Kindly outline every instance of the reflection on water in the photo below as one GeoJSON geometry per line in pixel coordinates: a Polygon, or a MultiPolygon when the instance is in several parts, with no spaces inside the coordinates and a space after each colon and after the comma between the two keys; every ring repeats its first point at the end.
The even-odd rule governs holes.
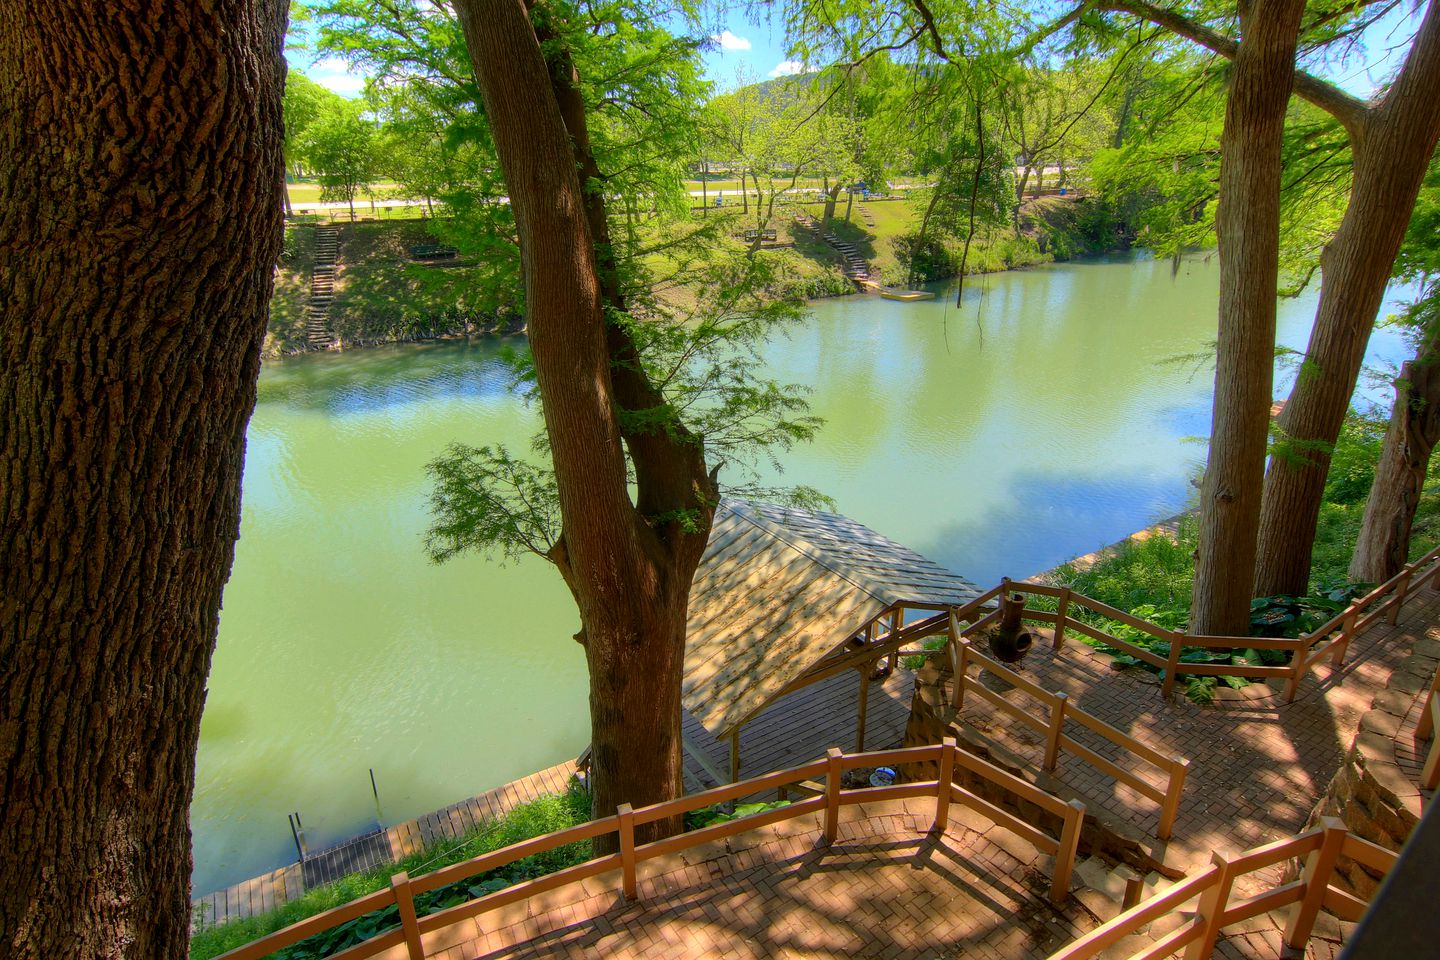
{"type": "MultiPolygon", "coordinates": [[[[427,516],[424,465],[452,441],[526,446],[538,414],[514,398],[501,343],[418,345],[303,358],[265,367],[249,433],[242,533],[225,602],[202,734],[193,817],[197,892],[205,892],[294,858],[285,814],[300,811],[313,845],[344,837],[376,819],[367,769],[374,768],[386,822],[423,813],[578,753],[587,730],[585,675],[573,605],[557,575],[541,560],[503,566],[476,557],[430,566],[420,549],[427,516]]],[[[817,302],[813,320],[767,351],[776,377],[810,385],[814,410],[829,421],[819,440],[788,455],[783,481],[812,484],[835,498],[841,510],[985,585],[1004,575],[1022,577],[1109,542],[1186,506],[1209,426],[1211,369],[1183,359],[1215,340],[1215,262],[1188,260],[1173,276],[1170,263],[1121,256],[970,280],[960,309],[949,286],[936,301],[906,304],[866,297],[817,302]]],[[[1281,341],[1303,347],[1314,306],[1313,296],[1281,304],[1281,341]]],[[[1394,361],[1404,353],[1395,335],[1377,335],[1371,358],[1394,361]]]]}

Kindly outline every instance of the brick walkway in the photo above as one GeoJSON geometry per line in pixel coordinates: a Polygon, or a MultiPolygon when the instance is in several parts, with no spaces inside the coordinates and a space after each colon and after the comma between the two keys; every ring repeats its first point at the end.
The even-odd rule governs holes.
{"type": "MultiPolygon", "coordinates": [[[[1424,590],[1408,603],[1398,625],[1378,624],[1352,643],[1343,668],[1333,672],[1327,663],[1310,672],[1295,702],[1287,705],[1276,691],[1260,699],[1233,700],[1200,707],[1178,693],[1171,703],[1161,698],[1158,678],[1141,670],[1113,671],[1110,658],[1094,652],[1072,635],[1059,656],[1053,654],[1047,637],[1018,665],[1020,673],[1046,689],[1067,692],[1070,704],[1091,713],[1161,751],[1190,758],[1191,764],[1173,842],[1163,846],[1166,861],[1185,868],[1208,861],[1211,849],[1240,850],[1299,832],[1338,768],[1364,714],[1393,671],[1440,618],[1440,593],[1424,590]]],[[[1158,805],[1075,758],[1063,755],[1055,775],[1098,807],[1154,835],[1158,805]]],[[[1044,745],[1038,733],[1016,725],[975,696],[961,714],[970,725],[1038,768],[1044,745]]],[[[1114,747],[1072,723],[1065,732],[1113,760],[1120,756],[1114,747]]],[[[1022,707],[1035,702],[1019,690],[1004,690],[989,676],[986,684],[1022,707]]],[[[1120,764],[1143,775],[1146,769],[1123,759],[1120,764]]]]}
{"type": "MultiPolygon", "coordinates": [[[[1044,898],[1045,881],[1033,847],[960,812],[945,838],[926,835],[934,814],[934,801],[905,801],[846,808],[836,845],[828,850],[815,845],[821,826],[813,815],[739,835],[731,840],[642,864],[638,904],[624,905],[614,873],[487,914],[427,937],[426,948],[431,960],[495,960],[540,957],[673,958],[965,957],[989,960],[1038,960],[1096,924],[1076,901],[1057,911],[1044,898]]],[[[383,956],[402,960],[403,947],[383,956]]]]}
{"type": "MultiPolygon", "coordinates": [[[[742,775],[753,775],[802,764],[823,756],[830,745],[854,750],[858,682],[856,673],[848,671],[780,700],[747,724],[741,733],[742,775]]],[[[576,766],[570,760],[387,829],[388,856],[373,857],[359,868],[395,860],[441,837],[460,837],[482,820],[499,817],[521,803],[564,791],[576,766]]],[[[207,926],[268,911],[298,896],[305,889],[300,864],[293,864],[195,899],[195,916],[207,926]]],[[[872,684],[868,697],[867,744],[873,750],[900,744],[908,715],[915,674],[899,668],[885,682],[872,684]]],[[[729,769],[729,743],[720,743],[686,712],[683,732],[703,751],[713,767],[724,773],[729,769]]],[[[692,790],[718,785],[701,766],[687,757],[687,784],[692,790]]],[[[318,851],[312,856],[325,856],[328,851],[318,851]]]]}
{"type": "MultiPolygon", "coordinates": [[[[967,960],[1039,960],[1097,925],[1097,919],[1074,898],[1057,910],[1044,897],[1051,860],[972,812],[953,807],[950,831],[944,838],[927,834],[934,812],[933,800],[910,800],[846,808],[835,847],[818,848],[819,818],[804,817],[641,865],[638,903],[626,905],[618,893],[618,875],[612,873],[456,924],[424,938],[430,960],[518,960],[543,957],[744,960],[751,958],[963,958],[967,960]]],[[[1233,930],[1216,951],[1227,960],[1272,960],[1281,953],[1277,921],[1262,916],[1233,930]]],[[[1315,960],[1333,960],[1338,945],[1321,928],[1307,955],[1315,960]]],[[[1126,955],[1154,941],[1132,937],[1116,947],[1126,955]]],[[[382,955],[387,960],[405,960],[403,946],[382,955]]],[[[1174,930],[1179,918],[1153,935],[1174,930]]]]}

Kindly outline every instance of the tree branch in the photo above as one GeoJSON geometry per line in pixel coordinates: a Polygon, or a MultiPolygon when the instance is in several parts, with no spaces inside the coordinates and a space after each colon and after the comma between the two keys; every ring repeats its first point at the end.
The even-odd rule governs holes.
{"type": "MultiPolygon", "coordinates": [[[[1092,9],[1128,13],[1164,27],[1173,33],[1231,60],[1235,57],[1238,46],[1237,41],[1172,9],[1159,6],[1146,0],[1085,0],[1092,9]]],[[[1293,88],[1295,94],[1332,115],[1354,136],[1369,122],[1373,109],[1363,101],[1304,71],[1295,70],[1293,88]]]]}

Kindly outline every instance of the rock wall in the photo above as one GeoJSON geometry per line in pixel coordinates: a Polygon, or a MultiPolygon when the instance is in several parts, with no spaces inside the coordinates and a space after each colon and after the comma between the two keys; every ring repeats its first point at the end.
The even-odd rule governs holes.
{"type": "MultiPolygon", "coordinates": [[[[1428,693],[1440,662],[1440,641],[1429,635],[1417,641],[1410,656],[1392,674],[1386,688],[1375,696],[1370,710],[1362,716],[1359,729],[1340,768],[1309,818],[1307,828],[1326,815],[1341,818],[1353,834],[1391,850],[1398,851],[1419,821],[1422,797],[1418,785],[1418,768],[1430,743],[1414,741],[1414,731],[1422,693],[1428,693]]],[[[1340,858],[1336,884],[1367,900],[1378,889],[1380,875],[1349,859],[1340,858]]]]}

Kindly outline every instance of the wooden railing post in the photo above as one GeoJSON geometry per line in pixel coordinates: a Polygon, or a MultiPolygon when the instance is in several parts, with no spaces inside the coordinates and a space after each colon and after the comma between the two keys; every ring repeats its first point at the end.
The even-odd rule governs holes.
{"type": "Polygon", "coordinates": [[[408,954],[409,960],[424,960],[424,951],[409,878],[407,872],[403,871],[392,876],[391,885],[397,904],[408,954]]]}
{"type": "Polygon", "coordinates": [[[953,702],[954,709],[958,712],[964,707],[964,690],[967,678],[970,643],[968,639],[962,638],[957,641],[958,653],[958,661],[956,665],[953,702]]]}
{"type": "Polygon", "coordinates": [[[1177,678],[1183,644],[1184,635],[1178,632],[1172,631],[1169,634],[1169,649],[1165,677],[1162,683],[1162,695],[1168,699],[1173,693],[1177,678]]]}
{"type": "Polygon", "coordinates": [[[1337,818],[1325,817],[1320,820],[1324,831],[1322,845],[1307,856],[1302,875],[1306,884],[1302,899],[1296,906],[1286,927],[1284,940],[1287,945],[1302,952],[1309,939],[1316,918],[1321,907],[1347,832],[1345,824],[1337,818]]]}
{"type": "Polygon", "coordinates": [[[843,754],[838,747],[830,747],[827,754],[825,826],[824,830],[825,844],[829,845],[835,842],[838,832],[838,825],[842,776],[843,772],[841,764],[843,754]]]}
{"type": "Polygon", "coordinates": [[[1349,644],[1353,638],[1360,611],[1353,608],[1347,611],[1342,622],[1341,634],[1334,643],[1334,649],[1331,655],[1331,663],[1332,669],[1339,669],[1343,662],[1344,657],[1349,644]]]}
{"type": "Polygon", "coordinates": [[[1184,960],[1208,960],[1212,957],[1233,882],[1234,876],[1230,860],[1218,852],[1212,852],[1212,862],[1218,869],[1215,881],[1200,897],[1194,922],[1202,931],[1201,935],[1190,943],[1184,955],[1184,960]]]}
{"type": "Polygon", "coordinates": [[[628,802],[619,804],[616,811],[619,822],[619,839],[622,867],[622,889],[627,902],[632,903],[638,901],[637,862],[635,848],[634,821],[634,813],[632,805],[628,802]]]}
{"type": "Polygon", "coordinates": [[[1431,738],[1431,744],[1421,772],[1420,784],[1423,789],[1434,790],[1440,787],[1440,736],[1436,736],[1436,728],[1440,721],[1440,693],[1432,691],[1423,707],[1421,720],[1428,728],[1428,732],[1431,738]]]}
{"type": "Polygon", "coordinates": [[[1070,809],[1064,819],[1056,853],[1054,872],[1048,898],[1052,903],[1058,905],[1064,902],[1068,895],[1071,877],[1078,853],[1078,845],[1086,811],[1085,803],[1072,798],[1067,805],[1070,809]]]}
{"type": "Polygon", "coordinates": [[[1157,829],[1157,837],[1162,840],[1167,840],[1171,837],[1176,819],[1190,762],[1189,759],[1177,756],[1172,758],[1169,770],[1169,779],[1157,829]]]}
{"type": "Polygon", "coordinates": [[[1440,690],[1440,670],[1437,670],[1425,699],[1425,704],[1417,721],[1415,736],[1419,739],[1430,739],[1434,733],[1435,725],[1429,708],[1434,697],[1440,690]]]}
{"type": "Polygon", "coordinates": [[[1058,762],[1068,697],[1065,692],[1057,692],[1051,708],[1046,750],[1044,760],[1043,769],[1047,771],[1055,771],[1058,762]]]}
{"type": "Polygon", "coordinates": [[[1293,702],[1297,695],[1307,669],[1307,663],[1313,638],[1313,634],[1307,634],[1298,639],[1292,650],[1292,658],[1290,666],[1290,673],[1287,678],[1283,693],[1283,697],[1287,703],[1293,702]]]}
{"type": "Polygon", "coordinates": [[[1408,592],[1413,572],[1413,568],[1406,568],[1397,584],[1395,594],[1391,602],[1391,609],[1388,621],[1391,625],[1397,624],[1408,592]]]}
{"type": "Polygon", "coordinates": [[[1053,650],[1059,653],[1064,643],[1068,620],[1068,610],[1071,594],[1071,590],[1069,586],[1061,588],[1058,604],[1057,618],[1053,640],[1053,650]]]}
{"type": "Polygon", "coordinates": [[[948,813],[952,790],[954,765],[957,746],[955,738],[948,736],[943,738],[941,754],[938,766],[937,803],[933,830],[943,835],[948,827],[948,813]]]}

